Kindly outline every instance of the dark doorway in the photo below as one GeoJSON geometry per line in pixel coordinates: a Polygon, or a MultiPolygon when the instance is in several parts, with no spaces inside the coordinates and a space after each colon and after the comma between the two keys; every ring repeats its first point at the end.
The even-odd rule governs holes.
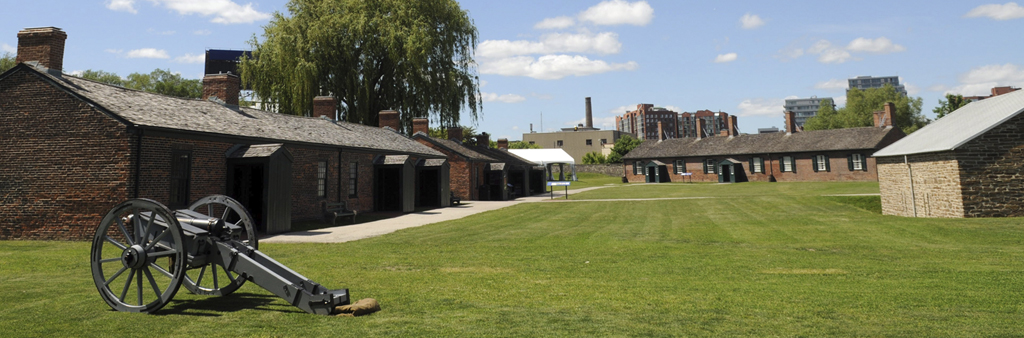
{"type": "Polygon", "coordinates": [[[529,196],[546,192],[546,181],[545,173],[543,169],[530,169],[529,171],[530,179],[529,196]]]}
{"type": "Polygon", "coordinates": [[[732,165],[720,165],[719,183],[730,182],[735,182],[735,178],[732,174],[732,165]]]}
{"type": "Polygon", "coordinates": [[[251,163],[247,164],[234,164],[230,166],[229,195],[238,201],[250,212],[258,232],[262,233],[266,233],[266,220],[264,216],[265,205],[266,167],[265,163],[251,163]]]}
{"type": "Polygon", "coordinates": [[[380,167],[376,168],[375,186],[375,209],[378,211],[402,211],[402,183],[401,166],[394,166],[392,167],[380,167]]]}
{"type": "Polygon", "coordinates": [[[508,182],[512,185],[512,189],[511,193],[516,197],[521,197],[527,192],[523,189],[529,189],[525,186],[526,184],[524,171],[520,170],[510,170],[508,175],[508,182]]]}
{"type": "Polygon", "coordinates": [[[440,195],[440,169],[422,169],[418,172],[417,183],[418,181],[417,198],[417,207],[437,207],[441,206],[440,195]]]}

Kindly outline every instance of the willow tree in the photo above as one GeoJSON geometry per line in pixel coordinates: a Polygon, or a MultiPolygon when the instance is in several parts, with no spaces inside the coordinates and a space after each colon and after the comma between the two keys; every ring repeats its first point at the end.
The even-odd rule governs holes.
{"type": "Polygon", "coordinates": [[[239,67],[243,83],[249,86],[263,104],[282,113],[310,116],[312,110],[312,99],[318,95],[330,95],[336,97],[341,118],[350,122],[376,125],[379,111],[390,109],[399,111],[404,125],[409,126],[413,117],[427,117],[441,126],[458,126],[463,108],[467,108],[474,123],[482,104],[479,100],[479,81],[472,56],[477,42],[477,31],[467,12],[461,9],[455,0],[292,0],[287,5],[288,15],[277,13],[265,29],[261,42],[255,35],[251,41],[252,59],[242,59],[239,67]]]}

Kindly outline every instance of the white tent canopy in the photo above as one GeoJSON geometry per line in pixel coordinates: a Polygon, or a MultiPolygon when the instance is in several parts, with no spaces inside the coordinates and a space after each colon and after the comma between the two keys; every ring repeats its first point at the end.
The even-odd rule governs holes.
{"type": "MultiPolygon", "coordinates": [[[[571,170],[571,180],[576,181],[575,164],[573,157],[561,149],[509,149],[509,152],[539,166],[544,166],[548,180],[554,180],[552,177],[552,165],[558,165],[561,169],[563,165],[568,164],[571,170]]],[[[558,180],[564,180],[564,169],[560,174],[561,178],[558,180]]]]}

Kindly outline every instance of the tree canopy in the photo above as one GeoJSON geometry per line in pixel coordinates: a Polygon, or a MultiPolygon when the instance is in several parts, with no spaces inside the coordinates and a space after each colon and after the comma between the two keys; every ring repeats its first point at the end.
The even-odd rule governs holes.
{"type": "Polygon", "coordinates": [[[539,145],[526,142],[522,141],[513,141],[509,143],[509,149],[542,149],[539,145]]]}
{"type": "Polygon", "coordinates": [[[605,162],[608,163],[622,163],[622,157],[640,145],[642,141],[629,135],[623,135],[617,140],[616,140],[613,146],[611,154],[608,155],[605,162]]]}
{"type": "Polygon", "coordinates": [[[807,120],[803,126],[805,130],[817,130],[873,126],[873,112],[884,109],[885,102],[893,102],[896,106],[896,110],[893,123],[905,133],[909,134],[931,122],[921,114],[922,98],[911,98],[896,91],[894,87],[888,84],[881,88],[871,88],[864,90],[852,89],[847,92],[847,101],[846,106],[838,110],[834,110],[831,104],[822,104],[817,115],[807,120]]]}
{"type": "Polygon", "coordinates": [[[15,59],[16,60],[15,56],[5,51],[0,57],[0,73],[5,72],[16,65],[15,59]]]}
{"type": "MultiPolygon", "coordinates": [[[[582,159],[583,164],[603,164],[607,162],[607,157],[602,154],[599,151],[587,152],[582,159]]],[[[621,156],[620,159],[621,161],[621,156]]]]}
{"type": "Polygon", "coordinates": [[[173,73],[168,70],[157,69],[148,74],[138,73],[129,74],[126,78],[122,78],[116,74],[99,70],[90,70],[82,71],[80,77],[103,83],[120,86],[126,88],[177,97],[199,99],[202,95],[202,81],[195,79],[186,79],[180,76],[180,74],[173,73]]]}
{"type": "Polygon", "coordinates": [[[312,112],[312,99],[318,95],[332,95],[338,99],[338,108],[343,120],[375,126],[380,110],[391,109],[399,111],[403,126],[409,127],[413,117],[427,117],[445,127],[459,125],[462,108],[467,108],[474,122],[481,107],[475,63],[472,57],[477,41],[477,31],[467,12],[461,9],[455,0],[291,0],[287,5],[289,16],[277,12],[265,29],[261,42],[254,36],[250,43],[253,51],[251,59],[243,59],[239,68],[243,82],[251,86],[260,101],[279,112],[307,116],[312,112]]]}
{"type": "Polygon", "coordinates": [[[945,100],[941,99],[939,101],[939,106],[935,107],[932,111],[936,114],[937,118],[941,118],[966,105],[971,101],[965,100],[963,96],[959,94],[945,94],[945,100]]]}

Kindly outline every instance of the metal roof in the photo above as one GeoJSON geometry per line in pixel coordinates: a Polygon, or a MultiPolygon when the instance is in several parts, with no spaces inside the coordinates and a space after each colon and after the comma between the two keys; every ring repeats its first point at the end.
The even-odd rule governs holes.
{"type": "Polygon", "coordinates": [[[946,151],[953,150],[974,139],[1024,111],[1024,91],[1017,91],[971,103],[933,122],[913,133],[877,152],[873,156],[877,157],[906,155],[946,151]]]}

